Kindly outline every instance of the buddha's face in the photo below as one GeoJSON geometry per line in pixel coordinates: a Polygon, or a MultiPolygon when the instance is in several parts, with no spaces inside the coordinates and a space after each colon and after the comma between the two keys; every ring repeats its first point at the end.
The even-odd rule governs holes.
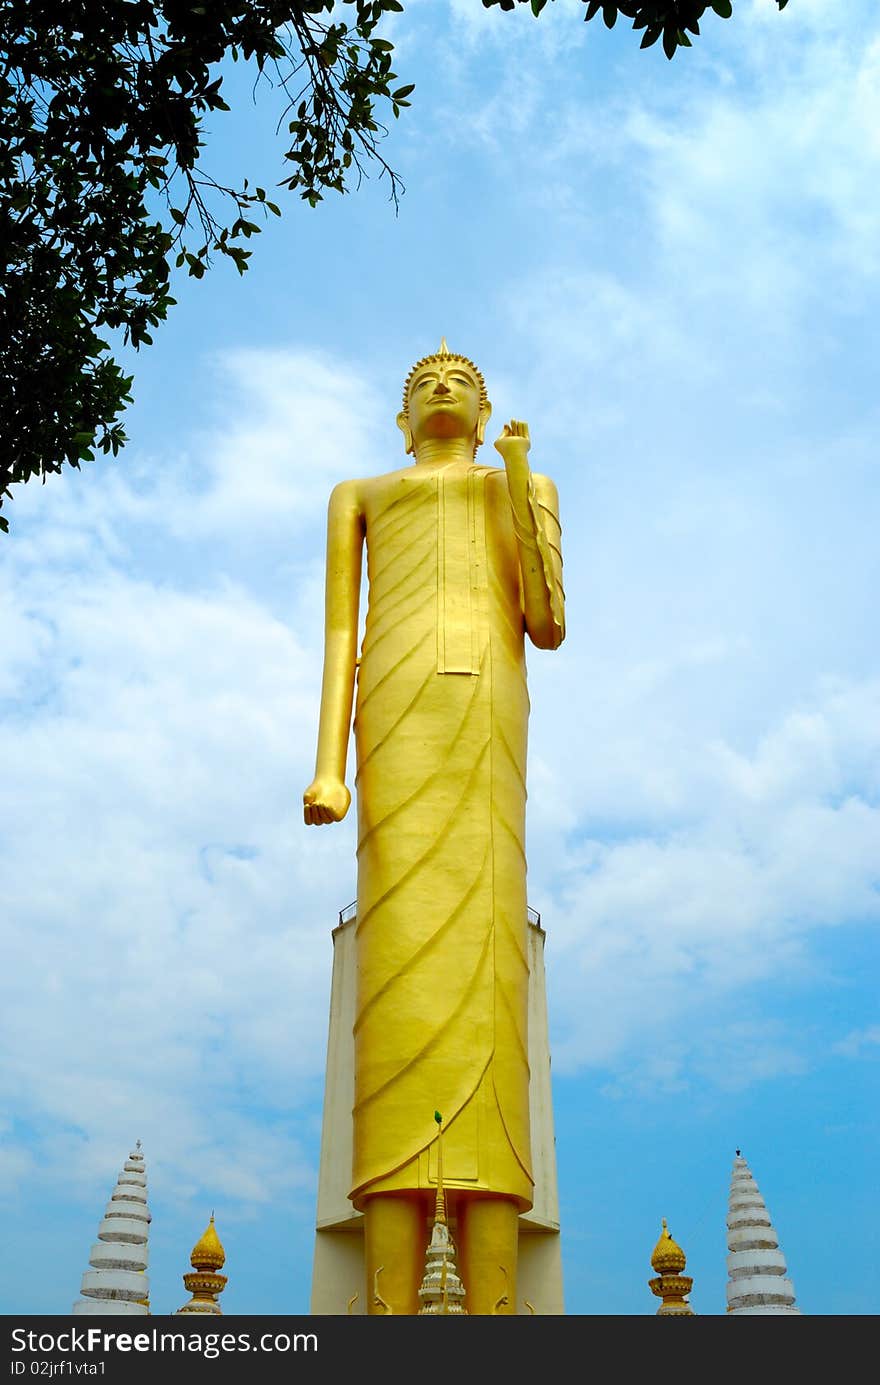
{"type": "Polygon", "coordinates": [[[480,403],[481,393],[480,383],[472,370],[462,362],[453,359],[449,361],[437,360],[426,364],[413,378],[410,384],[408,398],[408,418],[409,428],[415,445],[428,438],[443,439],[476,437],[481,411],[480,403]]]}

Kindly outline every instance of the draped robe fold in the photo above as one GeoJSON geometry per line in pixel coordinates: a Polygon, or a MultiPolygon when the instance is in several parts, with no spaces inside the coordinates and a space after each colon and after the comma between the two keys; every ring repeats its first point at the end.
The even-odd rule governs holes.
{"type": "MultiPolygon", "coordinates": [[[[357,1208],[370,1193],[432,1188],[436,1177],[436,1109],[444,1118],[444,1182],[451,1187],[512,1196],[524,1210],[531,1205],[527,1015],[528,989],[525,822],[528,701],[524,647],[524,619],[518,553],[503,469],[456,464],[434,472],[415,465],[370,482],[365,509],[369,597],[358,675],[354,728],[357,763],[358,850],[353,1201],[357,1208]]],[[[546,500],[533,508],[543,544],[559,554],[559,518],[546,500]]]]}

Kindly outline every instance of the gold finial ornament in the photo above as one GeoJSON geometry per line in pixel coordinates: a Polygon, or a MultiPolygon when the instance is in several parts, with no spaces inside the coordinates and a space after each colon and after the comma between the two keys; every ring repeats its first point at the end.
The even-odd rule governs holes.
{"type": "Polygon", "coordinates": [[[668,1231],[667,1220],[663,1217],[661,1234],[651,1256],[651,1264],[658,1276],[650,1280],[649,1285],[653,1294],[661,1299],[661,1303],[656,1315],[696,1315],[686,1299],[692,1288],[693,1279],[682,1274],[686,1264],[686,1255],[668,1231]]]}
{"type": "Polygon", "coordinates": [[[482,375],[467,357],[450,351],[445,340],[410,370],[398,421],[411,462],[379,475],[340,481],[329,500],[325,575],[324,660],[315,774],[303,797],[304,822],[317,827],[344,819],[353,798],[345,780],[353,727],[357,766],[357,913],[354,949],[354,1086],[351,1205],[363,1214],[367,1286],[383,1264],[382,1294],[399,1316],[419,1314],[426,1216],[434,1203],[434,1231],[454,1215],[469,1314],[492,1316],[498,1294],[491,1266],[508,1267],[507,1314],[515,1314],[519,1216],[534,1206],[528,1048],[529,947],[525,849],[527,734],[526,638],[539,650],[556,650],[565,636],[559,501],[553,480],[529,468],[530,437],[526,421],[510,419],[494,442],[500,465],[478,464],[474,457],[491,412],[482,375]],[[368,599],[360,651],[360,598],[364,548],[367,556],[368,599]],[[435,1102],[444,1111],[442,1132],[430,1121],[435,1102]],[[435,1179],[442,1135],[442,1197],[435,1179]]]}
{"type": "Polygon", "coordinates": [[[667,1220],[662,1218],[662,1231],[651,1257],[651,1265],[658,1274],[670,1273],[675,1274],[681,1273],[685,1267],[686,1257],[680,1246],[673,1240],[667,1226],[667,1220]]]}
{"type": "Polygon", "coordinates": [[[218,1237],[216,1230],[213,1210],[207,1228],[191,1252],[191,1263],[195,1269],[209,1271],[221,1269],[225,1262],[225,1251],[218,1237]]]}
{"type": "Polygon", "coordinates": [[[178,1314],[223,1314],[217,1299],[228,1282],[227,1277],[218,1273],[225,1262],[225,1251],[217,1234],[212,1210],[208,1225],[191,1252],[193,1271],[183,1276],[184,1285],[192,1296],[189,1302],[178,1310],[178,1314]]]}

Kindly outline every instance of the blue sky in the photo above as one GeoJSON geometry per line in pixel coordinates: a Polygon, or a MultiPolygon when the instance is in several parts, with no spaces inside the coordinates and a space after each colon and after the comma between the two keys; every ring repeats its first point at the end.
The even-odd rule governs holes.
{"type": "MultiPolygon", "coordinates": [[[[507,417],[529,420],[533,466],[557,481],[564,531],[569,636],[558,654],[530,651],[529,897],[545,926],[567,1312],[653,1315],[650,1258],[664,1216],[687,1254],[697,1314],[725,1312],[725,1213],[734,1148],[741,1146],[773,1217],[804,1314],[876,1314],[880,732],[877,322],[880,317],[880,48],[871,4],[738,0],[731,22],[707,16],[702,37],[670,63],[622,26],[583,25],[575,0],[506,15],[470,0],[418,1],[392,24],[397,73],[417,90],[381,150],[407,186],[397,214],[376,179],[313,210],[284,193],[242,279],[222,262],[200,283],[184,279],[153,347],[134,358],[135,400],[121,457],[17,489],[0,549],[0,734],[7,791],[0,800],[3,929],[0,1190],[3,1226],[2,1313],[69,1314],[105,1202],[134,1139],[143,1140],[149,1182],[153,1310],[171,1313],[186,1299],[180,1276],[212,1208],[227,1251],[227,1314],[308,1311],[331,955],[330,928],[355,894],[354,815],[331,831],[303,827],[300,795],[312,777],[321,667],[326,497],[337,480],[404,464],[395,417],[408,368],[445,337],[482,367],[494,410],[483,460],[507,417]]],[[[232,69],[233,113],[217,119],[205,166],[271,187],[283,177],[278,100],[232,69]]]]}

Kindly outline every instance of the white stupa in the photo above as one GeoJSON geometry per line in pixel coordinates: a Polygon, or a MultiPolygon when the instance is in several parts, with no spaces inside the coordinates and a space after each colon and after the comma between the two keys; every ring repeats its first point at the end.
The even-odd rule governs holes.
{"type": "Polygon", "coordinates": [[[727,1313],[737,1315],[800,1315],[792,1282],[787,1277],[787,1267],[763,1199],[745,1160],[738,1149],[733,1164],[727,1222],[729,1255],[727,1259],[729,1279],[727,1289],[727,1313]]]}
{"type": "Polygon", "coordinates": [[[146,1179],[141,1145],[139,1140],[125,1163],[98,1229],[98,1240],[92,1247],[89,1262],[91,1268],[82,1275],[81,1298],[73,1304],[73,1315],[149,1315],[149,1283],[146,1273],[148,1254],[148,1229],[151,1216],[147,1206],[146,1179]]]}

